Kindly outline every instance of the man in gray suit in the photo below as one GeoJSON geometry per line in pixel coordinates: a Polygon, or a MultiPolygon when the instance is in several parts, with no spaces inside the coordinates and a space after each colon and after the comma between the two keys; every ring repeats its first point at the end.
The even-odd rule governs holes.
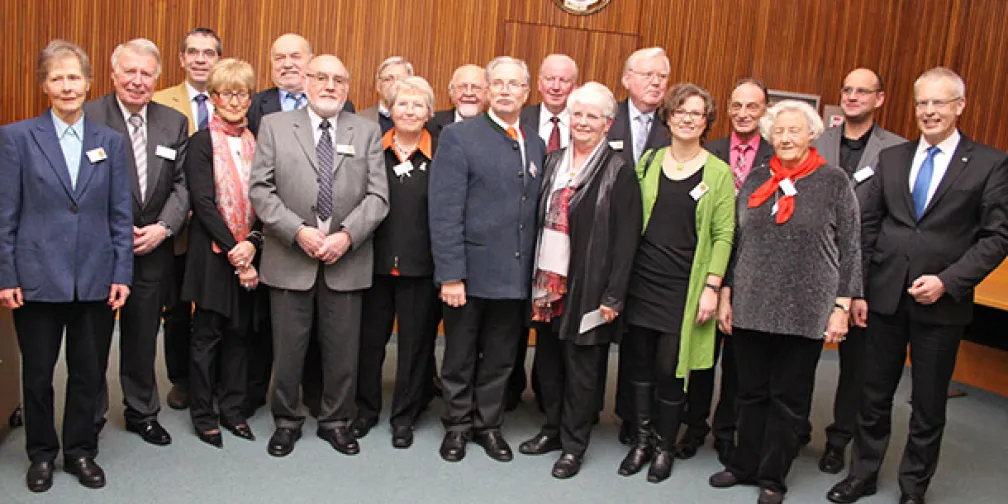
{"type": "MultiPolygon", "coordinates": [[[[851,177],[859,202],[863,203],[868,185],[867,181],[874,175],[880,151],[888,147],[903,143],[905,139],[884,129],[874,121],[874,112],[884,104],[885,93],[882,79],[873,70],[858,68],[849,73],[844,80],[841,90],[841,106],[844,116],[844,124],[826,130],[815,143],[817,150],[829,164],[843,168],[851,177]]],[[[856,324],[839,345],[840,371],[834,403],[834,422],[826,428],[827,443],[818,467],[822,472],[838,474],[845,466],[845,449],[852,439],[861,398],[864,354],[866,346],[866,333],[863,322],[858,325],[858,317],[853,317],[856,324]]],[[[812,425],[807,422],[805,432],[800,433],[804,439],[809,439],[812,425]]],[[[852,301],[852,312],[856,312],[855,305],[864,305],[864,299],[852,301]]]]}
{"type": "Polygon", "coordinates": [[[392,56],[383,61],[379,66],[376,75],[376,89],[379,99],[377,104],[361,111],[358,115],[380,124],[382,135],[393,127],[390,111],[392,99],[391,92],[392,85],[401,78],[414,75],[414,69],[412,64],[402,56],[392,56]]]}
{"type": "MultiPolygon", "coordinates": [[[[165,293],[163,284],[170,281],[174,258],[172,236],[182,230],[189,208],[189,198],[182,168],[188,137],[188,121],[180,112],[152,101],[154,86],[161,69],[161,57],[157,47],[148,39],[133,39],[116,47],[112,56],[114,92],[84,104],[84,112],[88,119],[122,133],[130,146],[126,148],[131,175],[134,255],[132,292],[120,313],[120,378],[125,408],[124,416],[127,430],[139,434],[147,443],[166,446],[171,440],[170,435],[157,421],[160,406],[155,371],[156,345],[165,293]]],[[[108,405],[106,374],[113,328],[110,324],[97,340],[97,353],[102,376],[103,391],[99,394],[96,409],[96,430],[100,431],[105,424],[108,405]]]]}
{"type": "Polygon", "coordinates": [[[309,61],[305,77],[309,106],[298,110],[275,113],[264,117],[257,137],[257,149],[251,172],[250,200],[265,229],[260,276],[262,283],[269,286],[274,345],[272,410],[277,428],[267,447],[271,456],[286,456],[292,451],[304,421],[298,397],[305,355],[313,320],[317,318],[323,370],[323,389],[317,434],[343,454],[357,454],[360,447],[348,428],[355,415],[355,400],[362,290],[370,287],[372,279],[372,233],[388,212],[388,187],[378,125],[342,110],[349,86],[349,73],[338,57],[320,54],[309,61]]]}

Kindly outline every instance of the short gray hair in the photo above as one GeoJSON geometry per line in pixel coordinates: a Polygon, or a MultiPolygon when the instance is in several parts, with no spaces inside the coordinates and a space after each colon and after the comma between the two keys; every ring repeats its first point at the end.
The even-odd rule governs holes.
{"type": "Polygon", "coordinates": [[[598,106],[606,118],[614,118],[616,107],[616,101],[612,92],[604,85],[598,82],[591,81],[573,90],[568,97],[567,102],[568,111],[576,103],[598,106]]]}
{"type": "MultiPolygon", "coordinates": [[[[460,66],[453,71],[451,79],[448,85],[449,94],[453,91],[455,82],[458,77],[459,73],[463,70],[468,69],[477,69],[482,71],[484,69],[477,65],[469,63],[470,64],[464,64],[460,66]]],[[[484,77],[485,80],[485,74],[484,77]]]]}
{"type": "Polygon", "coordinates": [[[951,81],[956,90],[956,98],[965,98],[966,93],[965,84],[963,80],[957,73],[946,67],[939,66],[926,71],[917,78],[914,84],[914,93],[916,94],[919,86],[924,80],[939,79],[947,79],[951,81]]]}
{"type": "Polygon", "coordinates": [[[642,59],[661,56],[664,60],[667,72],[671,71],[669,59],[664,49],[660,47],[652,47],[650,48],[640,49],[632,53],[626,60],[624,65],[623,72],[625,74],[630,71],[632,66],[638,61],[642,59]]]}
{"type": "Polygon", "coordinates": [[[38,83],[41,84],[47,79],[51,65],[56,60],[72,56],[77,58],[79,62],[82,74],[88,82],[92,82],[92,71],[89,59],[85,51],[75,44],[64,40],[56,39],[49,42],[45,48],[39,53],[36,66],[36,78],[38,83]]]}
{"type": "Polygon", "coordinates": [[[128,49],[141,54],[151,55],[155,58],[157,66],[155,78],[159,77],[162,69],[162,63],[160,51],[153,42],[145,38],[136,38],[118,45],[114,50],[111,57],[111,63],[113,70],[117,70],[119,58],[123,50],[128,49]]]}
{"type": "Polygon", "coordinates": [[[805,117],[810,131],[812,141],[818,139],[824,130],[824,123],[814,108],[809,104],[803,101],[797,100],[782,100],[769,108],[767,112],[760,120],[760,127],[762,136],[770,140],[773,127],[779,115],[785,112],[799,112],[805,117]]]}
{"type": "Polygon", "coordinates": [[[433,117],[435,99],[433,90],[429,83],[424,78],[417,76],[409,76],[398,80],[391,86],[390,93],[394,103],[400,93],[413,91],[421,93],[424,97],[426,105],[428,109],[428,118],[433,117]]]}
{"type": "Polygon", "coordinates": [[[524,79],[526,85],[530,83],[530,73],[526,61],[508,56],[498,56],[489,62],[486,67],[486,78],[488,85],[491,80],[491,73],[497,67],[504,64],[511,64],[519,66],[522,71],[524,79]]]}
{"type": "Polygon", "coordinates": [[[402,56],[393,56],[384,60],[379,66],[376,73],[376,80],[380,80],[382,72],[388,67],[396,65],[403,65],[406,67],[408,75],[411,76],[415,75],[412,63],[402,56]]]}

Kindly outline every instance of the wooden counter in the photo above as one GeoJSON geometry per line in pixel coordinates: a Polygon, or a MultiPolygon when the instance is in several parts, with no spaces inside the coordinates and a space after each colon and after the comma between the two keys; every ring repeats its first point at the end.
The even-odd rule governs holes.
{"type": "Polygon", "coordinates": [[[1003,263],[984,279],[975,289],[975,303],[997,309],[1008,311],[1008,264],[1003,263]]]}

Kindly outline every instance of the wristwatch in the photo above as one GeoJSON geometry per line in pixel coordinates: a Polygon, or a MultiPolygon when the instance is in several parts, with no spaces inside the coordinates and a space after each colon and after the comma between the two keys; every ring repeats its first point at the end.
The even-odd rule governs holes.
{"type": "Polygon", "coordinates": [[[166,238],[171,237],[172,237],[173,233],[171,229],[166,223],[162,221],[158,221],[157,224],[161,226],[165,229],[166,233],[166,238]]]}
{"type": "Polygon", "coordinates": [[[710,283],[705,283],[705,287],[710,289],[716,293],[719,293],[721,287],[710,283]]]}
{"type": "Polygon", "coordinates": [[[845,313],[849,313],[850,311],[850,306],[847,306],[842,304],[838,302],[836,302],[834,306],[835,309],[839,309],[845,313]]]}

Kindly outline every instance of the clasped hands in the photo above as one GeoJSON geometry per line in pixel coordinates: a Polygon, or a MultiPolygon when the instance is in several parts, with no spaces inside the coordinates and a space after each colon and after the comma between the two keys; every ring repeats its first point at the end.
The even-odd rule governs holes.
{"type": "Polygon", "coordinates": [[[257,269],[252,264],[256,251],[255,246],[247,240],[243,240],[237,244],[228,252],[227,257],[231,265],[235,267],[235,273],[239,278],[240,285],[247,290],[253,290],[258,286],[259,280],[257,269]]]}
{"type": "Polygon", "coordinates": [[[168,235],[167,229],[159,223],[141,227],[133,226],[133,242],[134,255],[146,255],[161,245],[168,235]]]}
{"type": "Polygon", "coordinates": [[[296,241],[303,251],[311,257],[322,261],[329,266],[338,260],[348,251],[352,244],[350,235],[345,229],[327,236],[318,229],[313,227],[303,226],[297,233],[295,237],[296,241]]]}

